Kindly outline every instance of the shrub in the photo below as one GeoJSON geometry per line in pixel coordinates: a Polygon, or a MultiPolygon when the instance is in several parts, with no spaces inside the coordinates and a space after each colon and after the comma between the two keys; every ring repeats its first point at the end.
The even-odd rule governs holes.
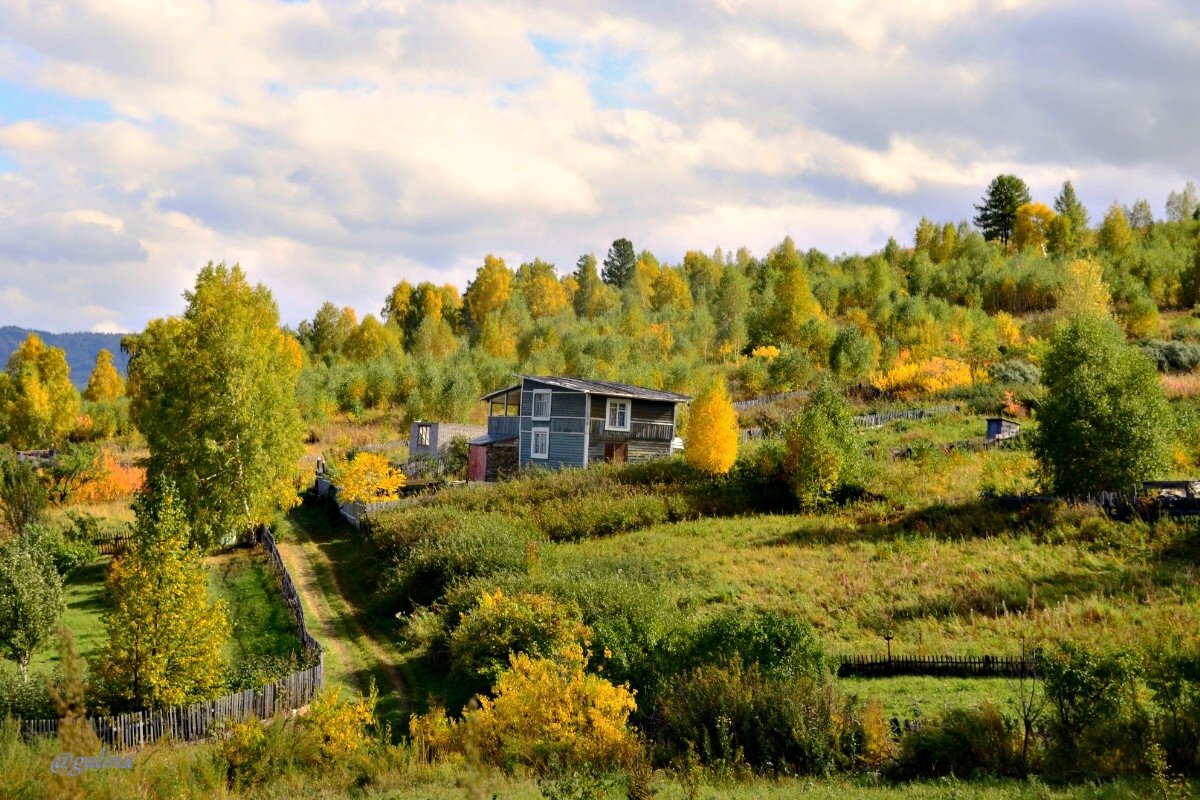
{"type": "Polygon", "coordinates": [[[80,524],[84,518],[75,516],[76,525],[67,529],[38,526],[27,532],[50,557],[58,574],[65,578],[73,571],[97,559],[100,555],[91,542],[91,537],[84,538],[90,527],[87,523],[83,523],[82,530],[84,534],[80,535],[80,524]]]}
{"type": "Polygon", "coordinates": [[[771,611],[757,609],[746,611],[731,608],[700,625],[691,643],[690,661],[692,665],[710,664],[738,659],[745,665],[758,664],[764,672],[795,678],[819,679],[828,672],[828,663],[811,624],[771,611]]]}
{"type": "MultiPolygon", "coordinates": [[[[37,676],[29,680],[23,680],[18,674],[4,669],[0,674],[0,721],[8,716],[31,719],[45,719],[57,716],[54,703],[46,681],[37,676]]],[[[54,684],[62,685],[61,676],[55,676],[54,684]]]]}
{"type": "Polygon", "coordinates": [[[547,504],[537,509],[534,515],[538,527],[553,541],[575,541],[606,536],[647,527],[688,516],[687,504],[680,499],[655,494],[636,492],[623,497],[596,495],[578,497],[554,504],[547,504]]]}
{"type": "Polygon", "coordinates": [[[1192,343],[1177,341],[1165,341],[1153,339],[1148,339],[1137,343],[1140,348],[1155,364],[1158,371],[1163,373],[1170,372],[1190,372],[1200,365],[1200,346],[1192,343]]]}
{"type": "Polygon", "coordinates": [[[119,462],[110,450],[101,450],[99,473],[76,489],[73,496],[76,503],[87,504],[110,502],[134,496],[141,491],[145,483],[145,470],[135,465],[126,465],[119,462]]]}
{"type": "Polygon", "coordinates": [[[1200,768],[1200,648],[1195,644],[1184,646],[1177,640],[1161,642],[1149,658],[1145,676],[1146,683],[1153,692],[1156,704],[1161,711],[1156,722],[1155,738],[1162,743],[1168,765],[1178,773],[1195,775],[1200,768]]]}
{"type": "Polygon", "coordinates": [[[543,773],[550,765],[611,767],[626,763],[637,750],[637,741],[627,722],[636,705],[632,691],[584,671],[588,660],[582,648],[577,645],[564,648],[558,659],[536,658],[523,654],[513,655],[510,668],[503,673],[495,687],[495,698],[481,698],[479,709],[467,712],[462,726],[470,729],[483,758],[493,764],[506,767],[521,765],[543,773]]]}
{"type": "Polygon", "coordinates": [[[1069,778],[1109,778],[1137,772],[1144,759],[1144,743],[1148,733],[1146,722],[1135,700],[1136,683],[1141,668],[1131,652],[1123,650],[1100,652],[1072,642],[1064,642],[1053,648],[1039,650],[1036,655],[1037,671],[1042,680],[1050,714],[1047,765],[1054,774],[1069,778]]]}
{"type": "Polygon", "coordinates": [[[338,487],[339,500],[366,504],[389,501],[397,498],[405,483],[405,475],[390,464],[385,456],[371,452],[364,451],[356,454],[348,463],[335,465],[333,478],[338,487]]]}
{"type": "Polygon", "coordinates": [[[783,774],[823,775],[854,759],[864,737],[854,735],[853,708],[838,698],[831,683],[764,674],[757,664],[745,666],[739,658],[727,662],[700,666],[673,681],[661,699],[662,737],[669,752],[677,756],[693,749],[705,764],[730,767],[745,764],[759,771],[783,774]]]}
{"type": "Polygon", "coordinates": [[[450,508],[429,507],[380,514],[373,522],[371,531],[372,543],[388,565],[383,571],[383,584],[415,604],[427,604],[441,597],[452,583],[461,579],[498,573],[525,571],[526,545],[537,537],[507,516],[489,513],[462,513],[450,508]]]}
{"type": "Polygon", "coordinates": [[[506,596],[501,589],[481,595],[475,608],[463,615],[450,636],[451,670],[479,692],[495,684],[515,653],[522,653],[541,658],[554,658],[568,646],[577,644],[588,645],[591,632],[582,622],[580,611],[576,604],[560,602],[541,594],[523,593],[506,596]]]}
{"type": "Polygon", "coordinates": [[[835,491],[852,483],[857,479],[861,464],[860,446],[847,405],[828,380],[811,395],[800,415],[786,425],[783,435],[785,450],[784,463],[793,492],[802,507],[815,507],[829,500],[835,491]]]}
{"type": "Polygon", "coordinates": [[[308,760],[326,762],[339,762],[360,754],[371,741],[370,730],[375,723],[374,711],[377,699],[377,691],[373,680],[368,695],[350,699],[343,696],[339,690],[326,687],[309,706],[308,714],[304,718],[304,735],[301,746],[308,760]]]}
{"type": "Polygon", "coordinates": [[[988,371],[992,381],[1001,384],[1035,384],[1041,381],[1041,371],[1038,367],[1023,359],[1009,359],[991,365],[988,371]]]}
{"type": "Polygon", "coordinates": [[[1005,716],[992,704],[986,703],[976,709],[958,708],[948,710],[935,719],[921,722],[902,738],[897,761],[890,771],[894,777],[906,780],[934,778],[951,775],[962,777],[1002,777],[1015,775],[1019,773],[1022,731],[1018,722],[1005,716]]]}

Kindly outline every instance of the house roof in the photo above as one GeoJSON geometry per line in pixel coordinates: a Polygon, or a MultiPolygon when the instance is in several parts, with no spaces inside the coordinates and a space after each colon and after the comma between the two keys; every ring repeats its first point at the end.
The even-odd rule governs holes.
{"type": "Polygon", "coordinates": [[[572,391],[577,391],[612,396],[661,401],[684,402],[691,401],[691,397],[675,393],[607,381],[579,379],[560,377],[522,375],[523,379],[533,380],[572,391]]]}
{"type": "MultiPolygon", "coordinates": [[[[607,381],[578,379],[562,377],[521,375],[522,380],[531,380],[571,391],[585,392],[607,396],[658,401],[677,402],[689,402],[692,398],[688,396],[664,391],[607,381]]],[[[519,388],[519,384],[491,392],[480,399],[486,401],[505,394],[519,388]]]]}
{"type": "Polygon", "coordinates": [[[514,440],[517,438],[517,434],[486,434],[468,441],[472,445],[486,445],[514,440]]]}

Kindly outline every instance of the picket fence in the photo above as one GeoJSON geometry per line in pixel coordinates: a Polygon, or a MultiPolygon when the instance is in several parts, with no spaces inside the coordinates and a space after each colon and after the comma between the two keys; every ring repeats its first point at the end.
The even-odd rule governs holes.
{"type": "MultiPolygon", "coordinates": [[[[167,736],[178,741],[195,741],[203,739],[228,721],[240,721],[251,718],[263,719],[304,708],[324,687],[323,649],[307,630],[303,609],[293,581],[281,558],[273,536],[269,530],[262,528],[256,532],[256,542],[267,554],[279,577],[283,598],[291,611],[303,646],[316,661],[314,666],[293,672],[274,682],[206,701],[163,709],[88,718],[88,722],[101,742],[115,750],[142,746],[167,736]]],[[[58,719],[22,720],[22,729],[27,736],[57,735],[58,719]]]]}
{"type": "Polygon", "coordinates": [[[101,532],[92,538],[91,543],[101,555],[118,555],[123,552],[132,538],[132,534],[126,529],[121,530],[112,530],[101,532]]]}
{"type": "Polygon", "coordinates": [[[1034,663],[1032,659],[1019,656],[958,656],[948,655],[914,656],[856,655],[841,657],[837,673],[841,677],[884,677],[900,675],[972,677],[1007,677],[1030,676],[1034,674],[1034,663]]]}

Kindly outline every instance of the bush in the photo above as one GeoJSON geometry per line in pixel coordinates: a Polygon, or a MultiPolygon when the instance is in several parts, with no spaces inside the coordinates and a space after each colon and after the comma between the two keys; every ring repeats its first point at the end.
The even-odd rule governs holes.
{"type": "Polygon", "coordinates": [[[540,658],[555,658],[564,648],[578,644],[588,646],[591,632],[583,623],[578,606],[538,594],[524,593],[506,596],[502,590],[480,595],[477,607],[464,614],[449,637],[451,670],[470,685],[473,691],[483,691],[494,685],[508,667],[512,654],[523,653],[540,658]]]}
{"type": "Polygon", "coordinates": [[[1165,341],[1154,339],[1147,339],[1137,343],[1141,349],[1155,364],[1159,372],[1190,372],[1200,364],[1200,346],[1192,343],[1177,341],[1165,341]]]}
{"type": "Polygon", "coordinates": [[[994,383],[1005,384],[1014,384],[1018,385],[1039,383],[1041,379],[1041,371],[1038,367],[1023,359],[1009,359],[991,365],[988,370],[991,379],[994,383]]]}
{"type": "Polygon", "coordinates": [[[1144,765],[1144,745],[1148,735],[1148,723],[1134,696],[1141,667],[1133,654],[1124,650],[1101,652],[1076,643],[1064,642],[1053,648],[1039,650],[1036,655],[1037,674],[1042,678],[1049,713],[1047,766],[1053,774],[1069,779],[1090,778],[1108,779],[1125,774],[1137,774],[1144,765]]]}
{"type": "Polygon", "coordinates": [[[551,766],[575,766],[614,767],[628,762],[638,750],[637,740],[626,722],[636,707],[633,693],[596,675],[586,673],[587,657],[577,644],[564,649],[558,660],[541,659],[522,654],[513,656],[510,668],[502,674],[495,688],[495,699],[483,698],[479,709],[467,712],[461,728],[469,730],[484,760],[501,767],[526,766],[543,773],[551,766]]]}
{"type": "Polygon", "coordinates": [[[801,507],[813,508],[827,502],[834,494],[858,479],[862,461],[859,440],[854,430],[848,406],[829,381],[825,381],[810,397],[800,415],[788,423],[783,433],[785,452],[784,463],[792,489],[801,507]]]}
{"type": "Polygon", "coordinates": [[[1200,769],[1200,646],[1193,644],[1187,648],[1178,642],[1169,640],[1160,644],[1149,657],[1145,678],[1146,683],[1153,692],[1156,704],[1160,710],[1156,723],[1155,738],[1162,743],[1168,765],[1176,773],[1195,775],[1200,769]]]}
{"type": "MultiPolygon", "coordinates": [[[[22,680],[19,675],[9,670],[1,670],[0,675],[0,720],[9,716],[30,719],[45,719],[58,717],[54,703],[45,680],[36,675],[27,680],[22,680]]],[[[61,686],[62,680],[61,676],[56,676],[53,682],[61,686]]]]}
{"type": "Polygon", "coordinates": [[[688,505],[681,497],[635,492],[623,497],[615,497],[599,494],[574,498],[560,503],[549,503],[537,509],[534,515],[538,527],[553,541],[575,541],[612,535],[690,517],[688,505]]]}
{"type": "Polygon", "coordinates": [[[746,666],[757,664],[765,672],[793,678],[819,679],[826,675],[829,665],[811,624],[771,611],[730,609],[699,625],[691,645],[690,662],[693,666],[723,662],[738,658],[746,666]]]}
{"type": "Polygon", "coordinates": [[[453,509],[432,506],[382,514],[374,519],[371,531],[372,542],[387,565],[383,571],[383,584],[415,605],[424,605],[441,598],[453,582],[471,577],[526,570],[526,547],[537,538],[534,534],[507,516],[489,513],[462,513],[453,509]]]}
{"type": "Polygon", "coordinates": [[[952,775],[960,777],[1002,777],[1019,775],[1021,763],[1022,728],[1017,721],[1005,716],[992,704],[986,703],[977,709],[950,709],[937,718],[920,723],[902,738],[898,759],[890,771],[893,777],[904,780],[925,779],[952,775]]]}
{"type": "Polygon", "coordinates": [[[55,570],[64,578],[75,570],[92,562],[99,558],[99,554],[87,533],[91,527],[80,517],[75,517],[75,526],[66,529],[38,526],[29,530],[28,535],[37,541],[38,545],[47,552],[54,564],[55,570]],[[81,530],[80,522],[84,523],[81,530]]]}
{"type": "Polygon", "coordinates": [[[693,750],[704,763],[712,766],[735,767],[745,764],[759,771],[779,774],[824,775],[855,760],[866,739],[857,724],[853,705],[838,698],[832,683],[765,674],[756,664],[745,666],[739,658],[722,663],[704,665],[673,681],[660,702],[665,747],[676,757],[693,750]]]}

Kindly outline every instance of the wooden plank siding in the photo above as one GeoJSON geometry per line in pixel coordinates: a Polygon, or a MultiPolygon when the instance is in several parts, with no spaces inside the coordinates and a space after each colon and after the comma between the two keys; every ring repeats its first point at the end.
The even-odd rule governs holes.
{"type": "Polygon", "coordinates": [[[586,416],[585,395],[581,392],[566,390],[526,379],[522,385],[519,448],[520,467],[537,467],[551,469],[584,466],[586,416]],[[531,458],[531,445],[532,431],[536,426],[550,429],[548,459],[531,458]],[[533,390],[545,390],[551,392],[550,420],[533,420],[533,390]]]}

